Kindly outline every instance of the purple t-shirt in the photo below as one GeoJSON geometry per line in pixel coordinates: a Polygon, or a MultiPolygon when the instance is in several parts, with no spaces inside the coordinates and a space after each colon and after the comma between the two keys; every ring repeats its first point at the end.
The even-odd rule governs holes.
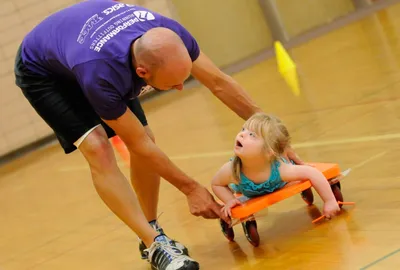
{"type": "Polygon", "coordinates": [[[88,0],[74,5],[58,12],[48,17],[31,31],[25,38],[22,45],[22,59],[25,65],[32,71],[41,75],[67,78],[78,82],[98,115],[105,119],[116,119],[126,111],[126,101],[137,97],[145,83],[135,72],[131,60],[131,45],[133,41],[141,36],[150,29],[156,27],[164,27],[170,29],[179,35],[185,44],[192,61],[196,60],[200,52],[198,44],[194,38],[182,25],[171,19],[139,6],[121,3],[109,0],[88,0]]]}

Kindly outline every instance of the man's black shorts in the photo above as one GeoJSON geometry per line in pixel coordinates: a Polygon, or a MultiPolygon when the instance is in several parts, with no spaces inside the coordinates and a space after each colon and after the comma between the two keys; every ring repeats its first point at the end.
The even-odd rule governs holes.
{"type": "MultiPolygon", "coordinates": [[[[110,127],[106,125],[96,113],[84,95],[78,83],[74,81],[51,77],[45,77],[29,71],[22,61],[21,56],[21,48],[19,48],[16,56],[15,67],[16,85],[21,88],[24,95],[36,111],[47,124],[52,128],[58,139],[66,154],[70,153],[77,149],[74,144],[79,138],[92,128],[99,124],[103,126],[106,131],[109,138],[115,136],[114,132],[110,127]]],[[[138,118],[145,127],[147,123],[145,115],[138,98],[134,98],[127,105],[138,118]]]]}

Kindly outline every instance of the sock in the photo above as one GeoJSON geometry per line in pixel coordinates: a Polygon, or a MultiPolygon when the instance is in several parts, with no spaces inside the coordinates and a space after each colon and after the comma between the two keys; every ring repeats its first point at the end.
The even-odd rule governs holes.
{"type": "MultiPolygon", "coordinates": [[[[163,230],[162,230],[157,221],[158,220],[151,220],[153,221],[149,221],[149,224],[156,230],[161,234],[164,234],[163,230]]],[[[139,241],[143,241],[139,238],[138,236],[139,241]]]]}
{"type": "Polygon", "coordinates": [[[169,244],[169,239],[163,234],[161,234],[157,236],[154,238],[155,243],[156,242],[160,242],[169,244]]]}
{"type": "Polygon", "coordinates": [[[159,228],[159,223],[158,225],[157,220],[153,220],[148,223],[154,228],[159,228]]]}
{"type": "Polygon", "coordinates": [[[164,231],[161,227],[157,221],[158,220],[152,220],[154,221],[150,221],[149,223],[155,230],[161,234],[165,234],[164,231]]]}

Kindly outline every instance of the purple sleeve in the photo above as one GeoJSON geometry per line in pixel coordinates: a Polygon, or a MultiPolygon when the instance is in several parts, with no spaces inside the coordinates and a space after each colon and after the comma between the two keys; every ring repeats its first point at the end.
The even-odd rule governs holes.
{"type": "Polygon", "coordinates": [[[85,95],[97,114],[103,119],[108,120],[116,119],[125,113],[127,107],[118,89],[124,89],[123,81],[121,78],[121,74],[119,73],[105,61],[100,60],[83,63],[76,66],[73,70],[82,89],[85,95]]]}
{"type": "Polygon", "coordinates": [[[189,31],[178,22],[172,19],[165,17],[163,19],[163,26],[170,29],[179,35],[183,41],[188,51],[192,61],[193,62],[197,59],[200,53],[200,49],[198,44],[195,38],[191,35],[189,31]]]}

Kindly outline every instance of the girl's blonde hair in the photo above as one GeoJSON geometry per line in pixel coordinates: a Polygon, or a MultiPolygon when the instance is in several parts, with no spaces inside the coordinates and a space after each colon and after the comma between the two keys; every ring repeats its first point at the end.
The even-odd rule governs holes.
{"type": "MultiPolygon", "coordinates": [[[[263,113],[256,113],[247,120],[244,124],[244,128],[252,131],[263,138],[264,142],[264,148],[266,153],[270,158],[270,162],[275,160],[284,153],[285,149],[290,145],[290,136],[286,126],[282,123],[280,119],[272,115],[263,113]]],[[[239,182],[240,180],[240,174],[242,166],[242,163],[239,157],[235,155],[233,159],[232,166],[232,170],[234,178],[239,182]]]]}

